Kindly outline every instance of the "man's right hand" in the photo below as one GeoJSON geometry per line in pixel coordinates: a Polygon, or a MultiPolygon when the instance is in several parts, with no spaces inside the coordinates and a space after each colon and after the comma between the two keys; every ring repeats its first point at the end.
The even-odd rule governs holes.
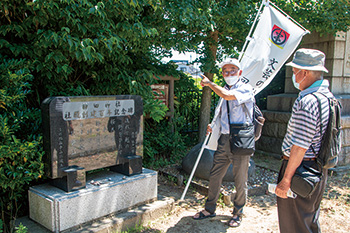
{"type": "Polygon", "coordinates": [[[212,129],[210,124],[208,124],[206,134],[207,135],[210,133],[212,133],[212,129]]]}
{"type": "Polygon", "coordinates": [[[200,84],[201,84],[202,87],[207,86],[211,83],[210,79],[203,74],[201,74],[202,79],[200,84]]]}

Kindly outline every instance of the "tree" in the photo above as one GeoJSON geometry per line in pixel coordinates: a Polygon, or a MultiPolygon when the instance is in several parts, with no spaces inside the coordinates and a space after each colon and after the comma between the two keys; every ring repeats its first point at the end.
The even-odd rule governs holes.
{"type": "Polygon", "coordinates": [[[38,0],[34,1],[18,0],[13,1],[5,0],[0,2],[0,32],[2,36],[0,43],[0,59],[7,59],[11,58],[20,59],[26,59],[28,68],[33,76],[31,98],[28,99],[30,106],[39,107],[42,100],[49,96],[62,95],[95,95],[118,94],[137,94],[143,97],[146,110],[158,107],[160,116],[153,115],[158,120],[164,116],[166,109],[153,100],[152,92],[149,84],[156,83],[154,76],[172,70],[168,67],[164,67],[152,54],[152,38],[159,34],[153,24],[152,17],[160,6],[160,2],[156,0],[120,1],[110,0],[106,1],[90,0],[64,0],[56,1],[38,0]]]}
{"type": "MultiPolygon", "coordinates": [[[[168,1],[163,1],[164,13],[164,19],[161,23],[161,28],[157,29],[162,40],[162,45],[165,50],[172,48],[181,52],[186,52],[191,51],[203,55],[198,59],[202,64],[201,69],[208,78],[212,79],[214,74],[218,72],[216,61],[221,61],[225,55],[238,57],[238,53],[241,49],[256,14],[261,1],[255,0],[240,1],[200,0],[176,0],[168,1]]],[[[276,5],[289,14],[301,24],[312,32],[330,33],[333,34],[338,31],[347,31],[350,25],[349,14],[350,7],[348,0],[337,0],[329,1],[325,0],[317,1],[310,0],[298,1],[293,0],[289,1],[279,0],[275,0],[276,5]]],[[[206,127],[210,120],[211,91],[207,86],[203,90],[200,114],[200,141],[202,141],[205,135],[206,127]]]]}

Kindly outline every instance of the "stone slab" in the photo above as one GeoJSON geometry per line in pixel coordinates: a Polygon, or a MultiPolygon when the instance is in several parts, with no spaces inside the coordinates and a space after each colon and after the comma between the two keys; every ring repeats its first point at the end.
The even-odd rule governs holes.
{"type": "Polygon", "coordinates": [[[108,171],[104,171],[92,174],[88,176],[86,188],[69,193],[48,184],[34,186],[29,189],[29,217],[53,232],[60,232],[76,226],[131,207],[153,200],[157,199],[157,172],[143,168],[143,173],[132,176],[125,176],[121,174],[108,171]],[[93,185],[91,181],[99,182],[101,185],[93,185]]]}

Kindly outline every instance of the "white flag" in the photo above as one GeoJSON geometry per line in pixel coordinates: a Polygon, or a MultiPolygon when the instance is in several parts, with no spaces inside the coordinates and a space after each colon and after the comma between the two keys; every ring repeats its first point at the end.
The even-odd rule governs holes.
{"type": "Polygon", "coordinates": [[[223,98],[220,98],[216,107],[214,116],[213,120],[211,124],[212,132],[209,139],[208,138],[208,142],[205,146],[206,149],[213,150],[215,151],[217,148],[218,144],[218,140],[221,134],[221,125],[219,116],[222,103],[223,103],[223,98]]]}
{"type": "Polygon", "coordinates": [[[265,7],[251,39],[241,59],[242,73],[243,81],[252,85],[254,89],[254,94],[256,94],[266,87],[272,80],[283,65],[292,54],[299,44],[303,36],[309,32],[303,29],[277,10],[267,3],[265,7]]]}

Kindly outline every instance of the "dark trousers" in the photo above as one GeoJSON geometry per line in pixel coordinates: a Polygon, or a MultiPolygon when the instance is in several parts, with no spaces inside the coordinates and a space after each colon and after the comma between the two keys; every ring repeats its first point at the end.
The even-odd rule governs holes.
{"type": "MultiPolygon", "coordinates": [[[[328,176],[327,169],[323,169],[323,176],[320,183],[317,186],[315,191],[310,197],[304,198],[298,196],[294,199],[290,198],[285,199],[277,197],[277,204],[279,223],[280,233],[317,233],[321,232],[319,223],[320,205],[325,188],[328,176]]],[[[278,182],[283,178],[284,173],[287,166],[288,162],[287,160],[283,160],[281,168],[279,173],[278,182]]],[[[308,165],[317,168],[316,161],[304,161],[302,162],[308,165]]]]}
{"type": "Polygon", "coordinates": [[[249,166],[250,156],[244,156],[236,154],[231,153],[229,139],[229,135],[221,135],[218,141],[218,147],[214,155],[213,166],[210,173],[208,197],[205,205],[205,209],[210,213],[214,213],[216,209],[216,203],[219,197],[222,181],[222,180],[226,173],[228,168],[232,162],[233,166],[233,173],[234,181],[236,189],[236,193],[233,204],[234,204],[233,214],[241,215],[243,212],[243,208],[246,202],[248,189],[247,187],[248,173],[249,166]]]}

